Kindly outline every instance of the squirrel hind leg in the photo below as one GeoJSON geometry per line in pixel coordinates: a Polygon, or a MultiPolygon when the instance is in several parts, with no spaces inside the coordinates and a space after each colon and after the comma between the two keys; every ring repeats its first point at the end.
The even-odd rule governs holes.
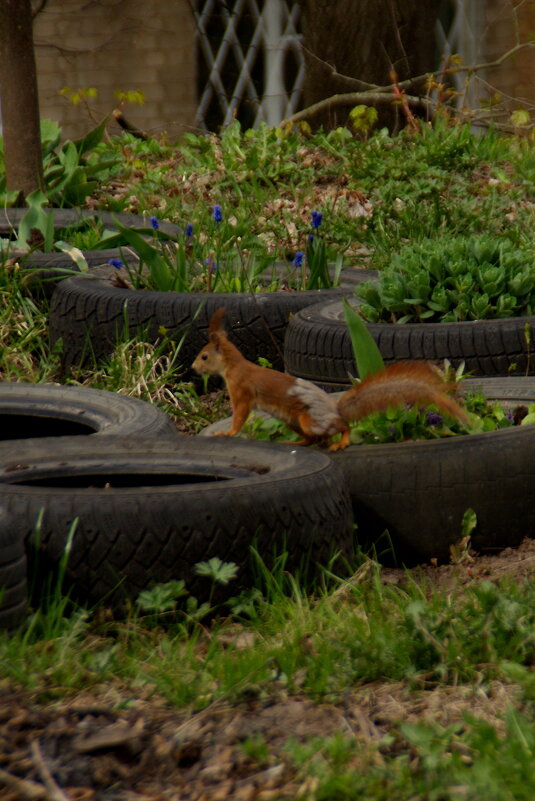
{"type": "Polygon", "coordinates": [[[350,430],[348,426],[345,426],[341,432],[341,439],[337,442],[331,443],[328,450],[332,452],[344,449],[349,446],[350,442],[350,430]]]}
{"type": "Polygon", "coordinates": [[[289,427],[296,433],[301,436],[301,439],[292,441],[286,441],[281,444],[288,444],[304,446],[309,446],[315,444],[322,439],[322,436],[313,430],[314,423],[307,412],[306,412],[299,415],[292,423],[288,423],[289,427]]]}

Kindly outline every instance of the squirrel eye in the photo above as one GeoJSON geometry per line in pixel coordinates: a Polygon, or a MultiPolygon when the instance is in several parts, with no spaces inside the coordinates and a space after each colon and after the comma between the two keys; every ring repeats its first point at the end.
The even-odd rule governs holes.
{"type": "Polygon", "coordinates": [[[202,360],[206,360],[208,358],[207,354],[203,354],[202,356],[202,360]]]}

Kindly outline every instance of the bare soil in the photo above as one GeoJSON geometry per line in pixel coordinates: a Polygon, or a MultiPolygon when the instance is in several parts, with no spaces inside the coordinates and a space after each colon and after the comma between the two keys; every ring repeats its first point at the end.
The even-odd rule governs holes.
{"type": "MultiPolygon", "coordinates": [[[[420,685],[410,688],[402,682],[376,682],[357,687],[336,704],[318,704],[303,696],[288,696],[284,688],[274,684],[269,696],[251,694],[239,703],[215,702],[199,713],[173,709],[161,698],[141,692],[133,699],[131,689],[118,683],[75,695],[49,704],[7,682],[0,683],[0,800],[5,801],[188,801],[264,801],[313,796],[314,780],[298,771],[283,748],[290,735],[302,741],[339,732],[357,738],[359,759],[400,721],[432,721],[444,726],[456,721],[467,711],[501,728],[500,714],[517,700],[515,685],[498,682],[474,687],[438,685],[422,678],[420,685]],[[263,738],[267,746],[266,757],[250,758],[242,744],[249,738],[263,738]]],[[[460,554],[456,565],[422,565],[408,572],[412,578],[446,590],[484,580],[496,581],[507,575],[522,584],[535,576],[535,540],[527,539],[517,548],[509,548],[494,555],[460,554]]],[[[406,570],[383,569],[383,582],[401,584],[409,579],[406,570]]],[[[379,760],[386,751],[373,751],[379,760]]],[[[399,750],[399,742],[389,746],[399,750]]]]}

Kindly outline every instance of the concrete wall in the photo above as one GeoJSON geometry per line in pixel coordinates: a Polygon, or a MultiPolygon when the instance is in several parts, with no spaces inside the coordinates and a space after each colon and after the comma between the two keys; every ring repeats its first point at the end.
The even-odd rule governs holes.
{"type": "MultiPolygon", "coordinates": [[[[49,0],[34,19],[34,34],[41,117],[57,120],[62,127],[65,138],[75,138],[84,134],[93,124],[81,105],[74,106],[59,94],[64,87],[98,89],[98,96],[89,102],[96,118],[99,120],[119,105],[113,90],[129,91],[140,90],[145,94],[145,105],[126,105],[123,110],[125,117],[139,128],[155,135],[167,134],[168,140],[174,141],[179,134],[194,127],[197,96],[193,14],[188,0],[49,0]]],[[[114,122],[109,130],[117,128],[114,122]]]]}

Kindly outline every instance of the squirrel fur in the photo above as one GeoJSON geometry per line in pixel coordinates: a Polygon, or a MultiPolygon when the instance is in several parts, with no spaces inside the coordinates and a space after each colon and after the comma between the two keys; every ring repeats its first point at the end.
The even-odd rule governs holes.
{"type": "Polygon", "coordinates": [[[233,409],[231,428],[219,435],[233,436],[239,433],[253,409],[264,411],[285,422],[303,438],[297,444],[328,443],[330,450],[339,450],[349,446],[349,422],[360,420],[373,412],[411,404],[425,405],[434,404],[441,411],[463,422],[468,422],[468,415],[451,396],[456,386],[443,380],[430,362],[396,362],[372,374],[344,393],[338,400],[309,381],[254,364],[245,358],[229,340],[223,326],[224,308],[220,308],[212,316],[209,326],[209,342],[198,354],[192,366],[200,374],[223,376],[233,409]],[[332,443],[332,436],[341,434],[340,442],[332,443]]]}

